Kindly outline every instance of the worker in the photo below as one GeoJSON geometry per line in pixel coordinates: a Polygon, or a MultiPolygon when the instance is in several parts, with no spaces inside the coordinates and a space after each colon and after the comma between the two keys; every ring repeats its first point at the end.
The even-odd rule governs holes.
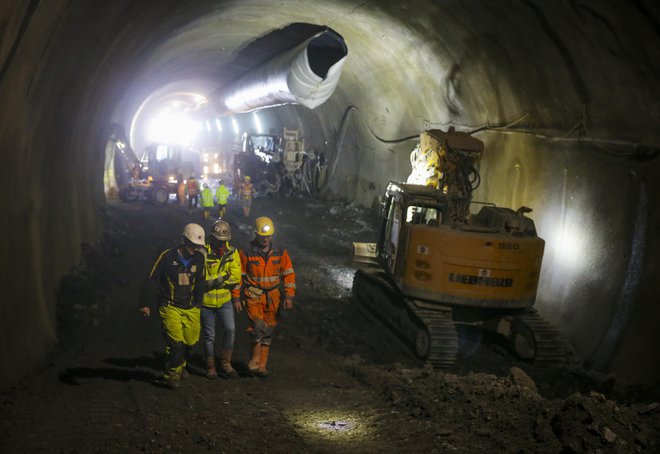
{"type": "Polygon", "coordinates": [[[181,378],[186,375],[187,357],[192,347],[198,342],[200,334],[200,309],[203,300],[205,287],[204,274],[204,255],[199,251],[205,247],[205,231],[200,225],[192,223],[185,225],[179,246],[163,251],[153,265],[151,272],[142,289],[140,312],[148,318],[151,314],[151,302],[155,299],[158,304],[158,311],[161,318],[163,333],[166,344],[166,358],[164,378],[168,387],[174,389],[179,387],[181,378]]]}
{"type": "Polygon", "coordinates": [[[228,200],[230,194],[228,189],[225,185],[223,180],[219,178],[218,182],[218,186],[216,190],[216,199],[218,206],[218,213],[220,219],[224,218],[227,204],[228,200]]]}
{"type": "Polygon", "coordinates": [[[183,172],[182,174],[179,170],[176,177],[177,189],[177,201],[179,206],[183,206],[185,202],[185,196],[186,184],[183,177],[183,172]]]}
{"type": "Polygon", "coordinates": [[[181,179],[178,183],[177,193],[177,197],[179,204],[179,206],[184,206],[185,201],[186,187],[186,182],[182,180],[181,179]]]}
{"type": "Polygon", "coordinates": [[[229,224],[221,219],[214,223],[206,245],[206,291],[204,295],[201,312],[204,351],[206,359],[207,372],[206,377],[210,379],[217,378],[218,374],[215,363],[215,354],[214,350],[216,327],[216,318],[222,323],[223,333],[222,348],[220,352],[220,368],[222,375],[226,378],[238,378],[238,374],[231,365],[231,361],[235,337],[235,331],[234,312],[235,308],[241,309],[240,302],[238,295],[232,300],[231,290],[241,284],[241,265],[239,252],[228,243],[231,238],[231,232],[229,224]]]}
{"type": "MultiPolygon", "coordinates": [[[[233,298],[240,297],[246,308],[247,314],[250,321],[248,331],[251,343],[251,357],[248,364],[249,370],[256,376],[264,377],[268,375],[267,364],[274,329],[277,324],[277,316],[281,302],[283,309],[288,310],[292,308],[296,289],[294,269],[289,255],[286,249],[275,247],[272,243],[272,238],[275,230],[272,220],[267,217],[258,217],[255,222],[255,237],[247,251],[241,251],[240,255],[243,274],[242,288],[233,290],[233,298]]],[[[237,311],[243,310],[239,304],[237,311]]]]}
{"type": "Polygon", "coordinates": [[[203,215],[205,219],[209,219],[211,211],[214,206],[214,201],[213,194],[207,183],[203,183],[203,189],[201,193],[201,202],[203,210],[203,215]]]}
{"type": "Polygon", "coordinates": [[[253,185],[251,182],[251,177],[247,175],[244,178],[244,182],[242,183],[239,191],[239,195],[240,205],[242,206],[244,215],[245,217],[249,217],[252,203],[253,193],[253,185]]]}
{"type": "Polygon", "coordinates": [[[197,180],[196,180],[194,176],[190,176],[187,182],[186,188],[188,196],[188,214],[191,215],[192,213],[192,207],[198,207],[198,198],[200,191],[199,184],[197,180]]]}

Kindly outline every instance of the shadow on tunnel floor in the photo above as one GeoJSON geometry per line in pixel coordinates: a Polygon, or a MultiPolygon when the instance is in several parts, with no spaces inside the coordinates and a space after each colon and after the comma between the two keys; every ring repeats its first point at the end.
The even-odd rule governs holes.
{"type": "Polygon", "coordinates": [[[125,368],[147,368],[157,370],[161,370],[165,360],[165,355],[160,352],[155,352],[150,356],[144,356],[133,358],[109,358],[102,360],[105,363],[125,368]]]}
{"type": "Polygon", "coordinates": [[[59,380],[63,383],[73,386],[80,386],[79,379],[90,379],[99,378],[126,382],[134,380],[152,383],[159,379],[159,376],[151,372],[140,370],[134,370],[110,368],[97,368],[78,367],[67,369],[59,375],[59,380]]]}

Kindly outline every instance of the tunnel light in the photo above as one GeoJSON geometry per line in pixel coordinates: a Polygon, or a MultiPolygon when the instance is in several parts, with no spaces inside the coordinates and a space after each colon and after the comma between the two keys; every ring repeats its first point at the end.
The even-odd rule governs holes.
{"type": "Polygon", "coordinates": [[[221,168],[220,168],[219,164],[215,163],[213,166],[213,170],[215,174],[219,174],[221,172],[221,168]]]}
{"type": "Polygon", "coordinates": [[[255,112],[254,111],[253,116],[256,132],[259,134],[263,133],[262,132],[262,127],[260,119],[257,113],[255,112]]]}
{"type": "Polygon", "coordinates": [[[191,144],[196,135],[196,126],[194,122],[183,115],[166,112],[153,118],[150,124],[148,135],[151,141],[156,142],[170,143],[191,144]]]}
{"type": "Polygon", "coordinates": [[[215,121],[218,132],[222,132],[222,126],[220,120],[221,119],[216,118],[215,121]]]}
{"type": "Polygon", "coordinates": [[[238,123],[236,119],[232,117],[232,124],[234,132],[237,136],[239,133],[239,127],[238,123]]]}
{"type": "Polygon", "coordinates": [[[209,134],[212,130],[211,124],[208,120],[206,121],[205,121],[207,132],[209,132],[209,134]]]}

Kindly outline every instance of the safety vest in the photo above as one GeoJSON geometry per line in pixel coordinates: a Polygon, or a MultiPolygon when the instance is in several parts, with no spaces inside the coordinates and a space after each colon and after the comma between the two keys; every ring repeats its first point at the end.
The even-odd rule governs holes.
{"type": "Polygon", "coordinates": [[[230,194],[228,188],[223,184],[222,184],[217,188],[216,193],[216,197],[218,204],[222,205],[226,205],[230,194]]]}
{"type": "Polygon", "coordinates": [[[201,196],[202,202],[202,206],[205,207],[209,208],[214,206],[214,202],[212,193],[211,189],[207,187],[202,190],[201,196]]]}
{"type": "Polygon", "coordinates": [[[241,195],[242,197],[247,199],[252,198],[252,196],[253,184],[249,182],[245,182],[242,184],[241,191],[241,195]]]}
{"type": "Polygon", "coordinates": [[[241,281],[241,266],[240,257],[238,251],[227,243],[222,256],[217,256],[211,249],[210,245],[206,245],[207,252],[206,265],[206,292],[203,298],[203,306],[214,308],[220,307],[232,299],[231,291],[236,287],[240,287],[241,281]]]}
{"type": "Polygon", "coordinates": [[[279,290],[283,289],[286,299],[293,299],[296,291],[295,274],[290,257],[286,249],[272,247],[267,253],[262,254],[257,245],[253,245],[247,252],[240,251],[240,255],[243,272],[243,280],[242,287],[248,297],[266,297],[264,302],[270,302],[271,298],[279,298],[279,290]],[[271,292],[277,295],[271,297],[271,292]]]}
{"type": "Polygon", "coordinates": [[[187,191],[189,196],[195,196],[199,194],[199,185],[198,181],[194,179],[191,179],[187,181],[187,191]]]}

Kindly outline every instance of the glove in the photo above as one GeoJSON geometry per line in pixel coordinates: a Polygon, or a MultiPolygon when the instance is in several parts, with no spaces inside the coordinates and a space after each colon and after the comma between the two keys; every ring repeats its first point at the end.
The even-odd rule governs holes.
{"type": "Polygon", "coordinates": [[[206,281],[207,289],[214,290],[212,289],[217,289],[221,288],[221,287],[224,282],[223,278],[220,275],[220,277],[206,281]]]}

